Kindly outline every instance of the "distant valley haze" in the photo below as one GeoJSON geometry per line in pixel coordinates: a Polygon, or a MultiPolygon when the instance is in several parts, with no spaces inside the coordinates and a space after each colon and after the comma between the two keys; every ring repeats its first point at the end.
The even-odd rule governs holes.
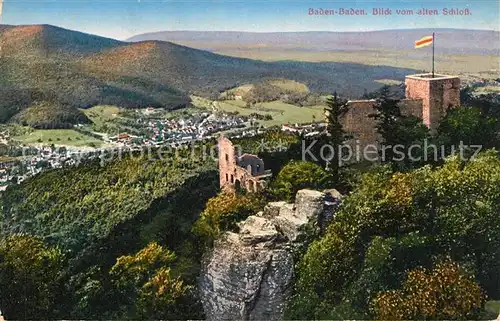
{"type": "Polygon", "coordinates": [[[417,29],[401,29],[355,32],[310,31],[298,32],[257,32],[221,31],[164,31],[141,34],[131,37],[126,41],[161,40],[184,44],[195,44],[204,45],[206,50],[216,50],[223,48],[243,46],[260,50],[273,49],[279,48],[285,50],[332,51],[383,50],[413,50],[415,54],[423,53],[412,49],[414,41],[424,36],[436,33],[435,43],[440,53],[445,54],[481,54],[494,55],[500,53],[500,32],[491,30],[452,29],[447,28],[421,28],[417,29]]]}

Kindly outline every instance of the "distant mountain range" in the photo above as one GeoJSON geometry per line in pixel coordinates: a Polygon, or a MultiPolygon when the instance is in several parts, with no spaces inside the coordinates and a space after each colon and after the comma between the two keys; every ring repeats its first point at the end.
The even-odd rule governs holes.
{"type": "Polygon", "coordinates": [[[334,50],[341,51],[378,50],[409,50],[413,48],[414,41],[424,36],[432,35],[432,31],[436,33],[436,43],[441,53],[468,54],[498,54],[500,50],[500,32],[488,30],[444,29],[400,29],[396,30],[390,30],[359,32],[323,32],[317,31],[307,32],[282,32],[264,33],[242,32],[210,31],[168,31],[140,34],[127,40],[133,42],[151,40],[170,41],[176,43],[188,43],[194,46],[197,42],[201,49],[212,50],[233,46],[240,46],[266,48],[299,49],[311,51],[330,51],[334,50]]]}
{"type": "Polygon", "coordinates": [[[43,124],[65,120],[59,126],[67,126],[68,119],[82,117],[75,108],[85,108],[99,104],[109,104],[132,108],[151,106],[175,107],[188,103],[190,93],[213,95],[227,88],[241,84],[258,82],[270,78],[286,78],[306,83],[312,91],[331,92],[335,90],[348,97],[358,97],[366,90],[371,91],[381,86],[375,79],[403,79],[406,74],[416,72],[414,70],[381,66],[369,66],[345,63],[310,63],[291,61],[272,63],[224,56],[163,41],[148,41],[128,43],[64,29],[48,25],[8,26],[2,25],[0,31],[0,123],[13,119],[24,124],[23,115],[29,115],[29,124],[33,124],[34,115],[44,115],[43,124]],[[32,107],[34,112],[21,112],[32,107]]]}

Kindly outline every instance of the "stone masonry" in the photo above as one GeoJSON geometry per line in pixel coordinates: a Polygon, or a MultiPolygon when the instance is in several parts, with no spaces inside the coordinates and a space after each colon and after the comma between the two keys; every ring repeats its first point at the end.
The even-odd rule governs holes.
{"type": "Polygon", "coordinates": [[[460,79],[457,77],[442,75],[435,75],[433,79],[429,74],[420,74],[407,76],[405,81],[406,89],[406,98],[416,100],[422,100],[422,118],[424,122],[431,130],[435,130],[441,119],[445,114],[447,109],[460,105],[460,79]]]}
{"type": "MultiPolygon", "coordinates": [[[[435,74],[433,79],[432,74],[417,74],[406,76],[405,83],[406,87],[405,98],[400,102],[401,114],[415,116],[421,118],[431,131],[435,131],[440,121],[448,109],[458,106],[460,102],[460,81],[459,77],[435,74]]],[[[225,137],[221,137],[218,142],[219,154],[220,186],[225,189],[243,188],[251,192],[259,191],[265,187],[265,179],[272,174],[265,170],[263,161],[255,155],[247,154],[237,155],[234,147],[230,140],[225,137]]],[[[343,120],[344,130],[353,136],[349,143],[354,150],[363,150],[369,145],[377,145],[380,140],[376,131],[374,119],[368,116],[374,112],[373,106],[376,100],[354,100],[348,102],[350,108],[343,120]]],[[[355,159],[360,162],[363,159],[355,159]]],[[[363,153],[355,153],[359,155],[363,153]]]]}
{"type": "Polygon", "coordinates": [[[238,155],[232,143],[228,138],[221,136],[218,141],[219,161],[220,183],[221,189],[226,190],[233,190],[236,188],[243,188],[250,192],[256,192],[262,190],[265,186],[265,178],[271,176],[271,172],[264,170],[264,162],[258,156],[251,154],[238,155]]]}
{"type": "MultiPolygon", "coordinates": [[[[406,76],[405,83],[406,87],[405,98],[400,103],[401,112],[405,115],[412,115],[421,118],[426,125],[433,131],[437,128],[439,122],[445,114],[447,109],[455,107],[460,104],[460,79],[454,76],[436,75],[433,79],[430,74],[418,74],[406,76]]],[[[361,149],[370,144],[377,144],[379,138],[376,133],[375,122],[373,118],[368,116],[374,112],[373,105],[376,100],[354,100],[348,102],[350,108],[343,121],[344,129],[353,136],[353,142],[357,140],[358,144],[361,149]]]]}

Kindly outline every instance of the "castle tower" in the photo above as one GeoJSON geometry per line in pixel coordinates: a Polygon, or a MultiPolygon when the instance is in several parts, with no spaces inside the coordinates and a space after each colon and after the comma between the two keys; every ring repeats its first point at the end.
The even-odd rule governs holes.
{"type": "Polygon", "coordinates": [[[228,191],[233,191],[241,188],[245,189],[249,192],[256,192],[265,188],[266,183],[266,179],[272,175],[270,170],[264,170],[264,162],[257,155],[249,154],[240,155],[240,153],[228,138],[221,136],[218,141],[218,152],[220,183],[221,189],[228,191]]]}
{"type": "Polygon", "coordinates": [[[440,75],[435,74],[433,79],[431,74],[417,74],[406,76],[405,80],[406,90],[406,99],[418,100],[422,100],[422,118],[424,123],[432,130],[436,129],[440,121],[445,114],[447,109],[455,107],[460,104],[460,79],[454,76],[440,75]]]}
{"type": "Polygon", "coordinates": [[[231,141],[225,137],[221,136],[218,141],[218,155],[220,175],[220,184],[221,188],[227,185],[233,185],[235,180],[234,173],[235,175],[236,159],[236,154],[235,149],[231,141]]]}

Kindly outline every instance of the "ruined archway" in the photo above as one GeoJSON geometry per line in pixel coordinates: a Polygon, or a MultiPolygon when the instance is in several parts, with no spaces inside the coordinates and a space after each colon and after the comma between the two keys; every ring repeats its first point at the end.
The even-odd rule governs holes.
{"type": "Polygon", "coordinates": [[[235,190],[237,191],[241,189],[242,188],[241,185],[241,181],[238,179],[236,179],[235,182],[234,187],[235,185],[235,190]]]}

